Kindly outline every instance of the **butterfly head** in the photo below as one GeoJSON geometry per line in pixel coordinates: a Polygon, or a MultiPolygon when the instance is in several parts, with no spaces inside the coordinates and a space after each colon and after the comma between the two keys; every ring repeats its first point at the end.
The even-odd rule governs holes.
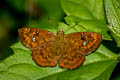
{"type": "Polygon", "coordinates": [[[57,30],[57,35],[64,35],[64,31],[63,30],[59,30],[58,32],[57,30]]]}

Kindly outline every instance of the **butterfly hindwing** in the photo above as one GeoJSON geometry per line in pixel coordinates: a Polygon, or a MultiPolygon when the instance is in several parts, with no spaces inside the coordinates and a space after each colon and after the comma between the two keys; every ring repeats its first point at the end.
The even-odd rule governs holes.
{"type": "Polygon", "coordinates": [[[38,50],[32,50],[32,57],[35,62],[40,66],[44,66],[49,67],[47,66],[52,67],[53,67],[57,65],[57,61],[55,57],[56,56],[55,52],[55,48],[52,42],[49,43],[45,45],[47,46],[41,48],[38,50]]]}
{"type": "Polygon", "coordinates": [[[83,64],[83,63],[85,59],[85,55],[81,54],[78,48],[75,48],[74,45],[73,46],[71,41],[66,41],[68,42],[63,45],[65,45],[62,50],[61,53],[62,54],[59,61],[59,66],[65,68],[70,69],[74,69],[78,67],[83,64]]]}

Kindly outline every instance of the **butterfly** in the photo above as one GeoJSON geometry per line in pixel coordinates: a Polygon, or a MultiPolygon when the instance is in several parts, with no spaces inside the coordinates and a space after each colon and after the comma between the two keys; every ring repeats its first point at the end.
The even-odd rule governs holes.
{"type": "Polygon", "coordinates": [[[62,68],[71,69],[75,69],[82,65],[85,60],[85,56],[86,56],[97,49],[99,46],[102,40],[102,35],[99,34],[94,32],[77,32],[68,34],[64,34],[64,31],[59,30],[56,35],[51,32],[43,29],[33,28],[20,28],[18,31],[20,40],[24,46],[25,46],[31,50],[32,54],[32,58],[35,62],[37,64],[40,66],[45,67],[55,67],[57,65],[62,68]]]}

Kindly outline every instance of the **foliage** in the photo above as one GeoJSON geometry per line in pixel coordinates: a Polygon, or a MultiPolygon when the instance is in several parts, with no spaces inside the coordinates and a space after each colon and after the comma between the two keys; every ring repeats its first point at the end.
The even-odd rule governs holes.
{"type": "MultiPolygon", "coordinates": [[[[110,46],[111,48],[107,47],[112,43],[109,43],[109,41],[116,43],[112,40],[115,40],[118,46],[120,45],[119,40],[119,32],[120,34],[119,27],[119,16],[120,18],[119,12],[119,1],[115,0],[105,0],[105,2],[102,0],[60,0],[60,2],[62,9],[59,7],[58,9],[54,7],[49,7],[45,2],[41,0],[39,3],[46,9],[48,8],[48,13],[46,17],[42,19],[44,21],[39,20],[37,21],[29,20],[28,24],[31,26],[37,27],[41,28],[46,29],[55,33],[57,32],[57,30],[61,29],[65,31],[65,34],[76,32],[95,32],[99,33],[103,35],[103,41],[98,49],[90,55],[86,56],[86,60],[84,64],[80,67],[74,70],[63,69],[58,67],[51,67],[53,68],[47,67],[40,67],[32,60],[31,51],[23,46],[20,42],[16,43],[10,47],[13,49],[14,54],[3,60],[0,64],[0,79],[3,80],[52,80],[109,80],[112,72],[118,62],[118,60],[119,56],[118,56],[117,52],[112,51],[112,49],[117,50],[115,46],[110,46]],[[48,16],[52,16],[54,18],[56,17],[55,13],[58,13],[60,17],[61,16],[65,13],[66,14],[65,18],[65,22],[60,22],[58,23],[58,27],[50,27],[48,21],[46,24],[45,20],[46,20],[48,16]],[[37,25],[43,25],[44,24],[47,26],[43,27],[37,25]],[[104,44],[106,40],[107,41],[108,41],[108,44],[104,44]],[[108,22],[110,24],[107,24],[107,20],[108,22]],[[53,9],[55,10],[53,12],[52,8],[53,9]],[[117,7],[114,6],[118,5],[117,6],[117,7]],[[60,10],[60,11],[57,10],[61,9],[60,10]]],[[[59,17],[57,15],[57,21],[61,21],[59,17]]],[[[56,0],[52,0],[52,2],[56,2],[54,1],[56,0]]],[[[54,3],[53,6],[57,5],[54,3]]],[[[18,10],[19,10],[19,6],[18,5],[18,10]]],[[[22,9],[20,9],[20,10],[24,10],[22,9]]]]}

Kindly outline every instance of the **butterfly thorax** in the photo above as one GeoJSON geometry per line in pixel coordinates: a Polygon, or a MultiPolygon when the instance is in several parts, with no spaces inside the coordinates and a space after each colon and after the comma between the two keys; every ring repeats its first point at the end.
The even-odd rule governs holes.
{"type": "Polygon", "coordinates": [[[63,31],[59,31],[58,30],[57,35],[55,38],[54,45],[55,43],[56,53],[59,57],[60,55],[60,54],[64,45],[65,42],[64,37],[64,32],[63,31]]]}
{"type": "Polygon", "coordinates": [[[57,33],[58,36],[63,35],[64,35],[64,32],[61,30],[60,29],[57,33]]]}
{"type": "Polygon", "coordinates": [[[64,42],[64,32],[62,31],[58,31],[57,34],[56,39],[55,37],[56,46],[62,46],[62,45],[64,42]]]}

